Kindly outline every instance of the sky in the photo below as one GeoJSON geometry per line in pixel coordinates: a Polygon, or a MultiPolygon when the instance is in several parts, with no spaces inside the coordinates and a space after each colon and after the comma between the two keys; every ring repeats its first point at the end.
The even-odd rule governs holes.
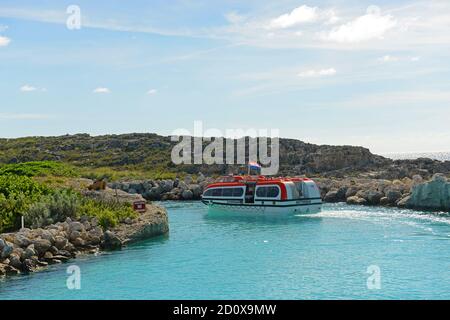
{"type": "Polygon", "coordinates": [[[450,151],[450,0],[406,1],[402,0],[362,1],[225,0],[166,0],[156,1],[44,0],[38,1],[0,0],[0,137],[43,136],[82,133],[99,134],[147,132],[169,135],[181,127],[193,132],[195,121],[202,121],[204,129],[278,129],[281,136],[319,144],[367,146],[373,153],[450,151]]]}

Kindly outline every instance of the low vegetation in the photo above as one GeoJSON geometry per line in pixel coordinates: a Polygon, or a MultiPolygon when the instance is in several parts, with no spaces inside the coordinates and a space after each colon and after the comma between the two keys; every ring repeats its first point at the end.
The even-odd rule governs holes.
{"type": "Polygon", "coordinates": [[[64,221],[67,217],[76,218],[84,215],[97,218],[104,228],[112,227],[126,218],[134,218],[136,214],[129,204],[88,198],[84,197],[76,190],[67,186],[67,180],[73,177],[80,176],[80,171],[69,165],[63,163],[44,161],[5,165],[0,168],[0,232],[17,230],[21,224],[21,216],[23,216],[27,226],[35,227],[42,227],[60,221],[64,221]]]}

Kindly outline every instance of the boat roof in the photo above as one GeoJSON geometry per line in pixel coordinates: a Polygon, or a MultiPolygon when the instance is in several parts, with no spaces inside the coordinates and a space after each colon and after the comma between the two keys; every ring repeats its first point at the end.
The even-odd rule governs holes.
{"type": "Polygon", "coordinates": [[[291,182],[301,182],[312,181],[311,179],[304,177],[277,177],[255,176],[243,176],[237,175],[239,176],[226,176],[222,177],[221,181],[216,182],[209,184],[206,188],[218,187],[239,186],[243,186],[247,183],[255,183],[259,185],[273,184],[277,184],[291,182]]]}

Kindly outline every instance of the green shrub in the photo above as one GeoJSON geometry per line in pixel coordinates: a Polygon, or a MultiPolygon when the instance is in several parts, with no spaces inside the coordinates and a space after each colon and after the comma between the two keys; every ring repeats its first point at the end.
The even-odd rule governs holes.
{"type": "Polygon", "coordinates": [[[8,164],[0,167],[0,175],[7,175],[12,174],[12,175],[32,177],[39,176],[49,176],[70,177],[74,177],[78,176],[77,170],[73,167],[69,165],[60,162],[48,161],[37,161],[33,162],[27,162],[16,164],[8,164]]]}
{"type": "Polygon", "coordinates": [[[0,233],[6,231],[12,230],[16,228],[20,225],[20,216],[27,210],[29,206],[29,202],[26,197],[22,194],[15,194],[8,197],[0,193],[0,233]]]}
{"type": "Polygon", "coordinates": [[[16,229],[20,226],[20,216],[25,214],[29,208],[31,204],[39,200],[44,195],[50,194],[51,190],[28,177],[13,175],[8,175],[4,176],[0,176],[0,232],[8,231],[16,229]]]}
{"type": "Polygon", "coordinates": [[[68,217],[75,218],[80,210],[81,204],[81,200],[79,195],[69,190],[59,190],[49,195],[41,197],[40,201],[32,204],[24,215],[26,224],[32,226],[33,228],[42,227],[54,223],[63,221],[68,217]]]}
{"type": "Polygon", "coordinates": [[[127,218],[134,218],[138,215],[132,208],[130,204],[125,203],[121,203],[114,201],[97,200],[89,199],[84,199],[80,212],[85,215],[95,217],[99,220],[99,224],[105,229],[117,226],[116,225],[127,218]]]}

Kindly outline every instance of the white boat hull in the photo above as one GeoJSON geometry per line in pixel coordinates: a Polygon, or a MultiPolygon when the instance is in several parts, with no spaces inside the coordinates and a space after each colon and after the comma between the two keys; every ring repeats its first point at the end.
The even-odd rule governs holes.
{"type": "Polygon", "coordinates": [[[225,201],[203,201],[209,208],[209,212],[213,214],[218,213],[230,215],[243,215],[264,216],[268,215],[273,216],[281,216],[305,214],[313,214],[321,211],[322,201],[316,201],[314,202],[297,200],[297,201],[278,202],[270,205],[258,203],[248,204],[228,203],[225,201]]]}

